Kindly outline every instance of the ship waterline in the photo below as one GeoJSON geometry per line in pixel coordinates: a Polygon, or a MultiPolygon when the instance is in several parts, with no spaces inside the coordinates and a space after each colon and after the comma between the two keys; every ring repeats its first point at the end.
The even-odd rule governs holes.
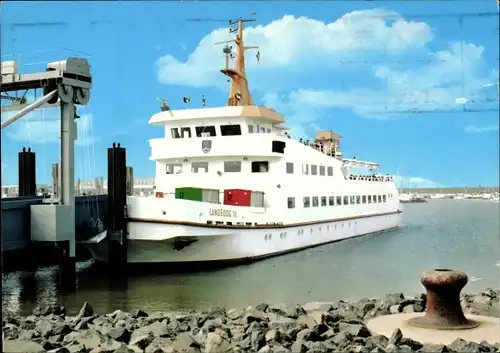
{"type": "MultiPolygon", "coordinates": [[[[191,226],[183,226],[153,222],[130,222],[130,227],[128,259],[128,263],[150,263],[155,262],[164,263],[205,262],[233,262],[257,260],[286,253],[363,235],[376,233],[382,231],[397,228],[400,221],[401,212],[363,217],[282,228],[239,229],[223,228],[210,228],[191,226]],[[134,234],[147,234],[149,240],[139,237],[134,237],[134,234]]],[[[107,242],[103,240],[86,244],[96,260],[108,262],[107,242]]]]}

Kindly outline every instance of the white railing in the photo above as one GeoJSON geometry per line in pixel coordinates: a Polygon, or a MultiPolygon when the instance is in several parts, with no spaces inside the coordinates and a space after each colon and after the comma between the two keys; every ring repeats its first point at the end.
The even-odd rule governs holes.
{"type": "Polygon", "coordinates": [[[350,174],[348,178],[350,180],[367,181],[388,182],[393,182],[395,177],[386,175],[387,176],[380,175],[374,174],[376,175],[366,175],[350,174]]]}

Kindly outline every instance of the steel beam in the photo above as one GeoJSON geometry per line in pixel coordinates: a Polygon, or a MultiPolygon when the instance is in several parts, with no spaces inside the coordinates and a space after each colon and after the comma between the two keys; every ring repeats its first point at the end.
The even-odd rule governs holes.
{"type": "Polygon", "coordinates": [[[13,116],[5,121],[1,122],[1,129],[2,129],[8,126],[21,118],[27,114],[48,102],[51,99],[57,94],[57,90],[54,90],[43,97],[39,100],[32,103],[27,106],[26,106],[13,116]]]}
{"type": "MultiPolygon", "coordinates": [[[[0,110],[1,112],[5,112],[18,111],[24,108],[33,103],[13,103],[13,104],[6,106],[2,106],[0,110]]],[[[37,109],[58,108],[60,108],[60,102],[58,101],[58,102],[53,104],[47,103],[44,104],[38,107],[37,109]]]]}

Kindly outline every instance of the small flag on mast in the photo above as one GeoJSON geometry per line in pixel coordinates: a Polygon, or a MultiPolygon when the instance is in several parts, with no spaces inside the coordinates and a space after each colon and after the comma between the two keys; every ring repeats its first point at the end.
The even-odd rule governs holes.
{"type": "Polygon", "coordinates": [[[257,63],[261,62],[260,61],[260,51],[258,51],[256,55],[257,63]]]}

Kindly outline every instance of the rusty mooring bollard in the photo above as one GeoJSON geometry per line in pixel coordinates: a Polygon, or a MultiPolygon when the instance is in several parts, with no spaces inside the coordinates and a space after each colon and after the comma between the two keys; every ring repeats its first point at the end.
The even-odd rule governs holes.
{"type": "Polygon", "coordinates": [[[433,269],[435,270],[426,271],[421,274],[421,282],[426,289],[426,312],[424,316],[413,318],[407,321],[411,325],[423,328],[443,330],[453,330],[468,329],[478,327],[479,323],[475,321],[467,319],[463,313],[460,302],[460,293],[463,287],[467,284],[468,278],[464,272],[448,269],[433,269]]]}

